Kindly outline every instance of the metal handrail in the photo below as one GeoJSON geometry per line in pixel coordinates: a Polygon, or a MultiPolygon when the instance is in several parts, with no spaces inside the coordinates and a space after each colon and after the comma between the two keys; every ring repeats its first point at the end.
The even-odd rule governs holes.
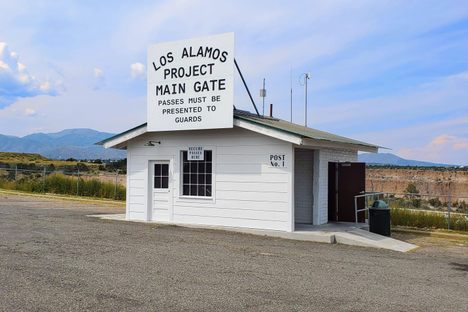
{"type": "Polygon", "coordinates": [[[365,211],[369,209],[367,202],[367,197],[378,195],[385,195],[385,193],[383,192],[364,192],[363,194],[357,195],[354,196],[355,212],[355,222],[357,225],[358,221],[358,212],[360,212],[365,211]],[[360,197],[364,197],[365,199],[365,208],[363,209],[357,209],[357,199],[360,197]]]}

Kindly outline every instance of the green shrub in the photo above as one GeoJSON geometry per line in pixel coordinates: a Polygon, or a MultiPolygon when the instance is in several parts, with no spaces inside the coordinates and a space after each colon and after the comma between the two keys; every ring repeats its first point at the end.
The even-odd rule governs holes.
{"type": "Polygon", "coordinates": [[[433,199],[429,199],[429,204],[433,206],[434,207],[438,207],[442,206],[442,203],[439,198],[431,198],[433,199]]]}
{"type": "MultiPolygon", "coordinates": [[[[418,211],[399,208],[391,208],[391,222],[393,226],[404,226],[420,228],[439,229],[448,229],[448,221],[445,214],[428,211],[418,211]]],[[[468,219],[466,216],[458,214],[452,214],[451,216],[450,229],[461,231],[468,231],[468,219]]]]}
{"type": "Polygon", "coordinates": [[[407,186],[406,190],[405,188],[405,193],[415,194],[419,194],[419,190],[417,188],[415,184],[411,183],[410,182],[407,186]]]}

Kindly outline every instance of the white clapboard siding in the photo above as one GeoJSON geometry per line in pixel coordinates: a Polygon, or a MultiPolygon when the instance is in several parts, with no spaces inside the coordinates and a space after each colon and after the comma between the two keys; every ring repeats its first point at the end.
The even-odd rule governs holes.
{"type": "Polygon", "coordinates": [[[242,209],[231,209],[209,208],[194,207],[178,206],[174,206],[174,215],[190,215],[204,217],[210,217],[208,216],[227,218],[234,218],[253,219],[257,220],[260,219],[270,221],[275,221],[285,219],[287,218],[287,212],[267,211],[250,210],[242,209]]]}
{"type": "Polygon", "coordinates": [[[196,131],[179,131],[159,133],[147,133],[130,141],[127,147],[129,183],[128,209],[137,213],[127,214],[131,220],[133,215],[141,219],[141,212],[147,218],[157,220],[166,216],[170,222],[271,229],[291,231],[292,227],[291,178],[292,144],[239,128],[196,131]],[[213,198],[190,198],[181,196],[180,163],[181,151],[191,146],[200,146],[213,151],[213,198]],[[149,202],[154,207],[154,200],[148,200],[151,187],[148,191],[149,180],[148,163],[155,160],[171,161],[171,188],[172,204],[164,211],[147,207],[149,202]],[[269,154],[286,154],[287,164],[285,169],[272,167],[269,161],[269,154]],[[143,146],[150,140],[162,142],[153,147],[143,146]]]}
{"type": "Polygon", "coordinates": [[[260,183],[268,184],[269,183],[288,183],[290,177],[286,174],[281,173],[277,174],[246,174],[226,173],[222,173],[216,172],[216,182],[225,182],[260,183]]]}
{"type": "Polygon", "coordinates": [[[221,174],[225,173],[232,174],[230,173],[237,174],[252,174],[250,173],[259,174],[289,174],[289,168],[275,168],[266,163],[267,159],[264,159],[265,163],[248,163],[244,164],[240,163],[236,164],[235,163],[227,164],[216,164],[216,172],[219,172],[221,174]]]}
{"type": "Polygon", "coordinates": [[[138,211],[145,212],[146,206],[146,198],[143,196],[130,196],[130,197],[128,200],[130,204],[131,205],[130,210],[134,211],[138,211]]]}
{"type": "Polygon", "coordinates": [[[235,155],[231,154],[225,155],[227,154],[221,154],[217,153],[217,159],[216,157],[217,164],[239,164],[260,163],[265,163],[266,160],[268,160],[268,155],[265,155],[265,150],[263,153],[259,154],[242,154],[244,155],[239,154],[235,155]]]}
{"type": "Polygon", "coordinates": [[[144,196],[146,191],[146,189],[145,188],[140,186],[141,187],[133,187],[130,189],[129,190],[128,195],[131,196],[144,196]]]}
{"type": "Polygon", "coordinates": [[[273,152],[278,153],[290,153],[287,149],[287,144],[286,147],[284,142],[278,141],[282,143],[268,144],[254,144],[250,145],[242,144],[237,146],[233,145],[225,146],[218,146],[217,149],[219,155],[261,155],[266,157],[269,155],[265,153],[273,152]]]}
{"type": "Polygon", "coordinates": [[[216,189],[219,191],[236,191],[255,192],[255,193],[267,191],[268,192],[287,193],[288,191],[288,185],[283,182],[270,182],[266,183],[245,181],[240,182],[230,181],[232,182],[226,181],[222,181],[216,180],[216,189]],[[264,188],[269,187],[266,189],[264,188]]]}
{"type": "Polygon", "coordinates": [[[146,214],[142,211],[129,211],[128,214],[128,218],[131,220],[138,220],[145,221],[146,219],[146,214]]]}
{"type": "Polygon", "coordinates": [[[234,191],[220,190],[216,189],[216,199],[224,200],[228,200],[245,201],[259,200],[267,202],[279,202],[288,203],[289,199],[289,194],[287,193],[270,192],[264,191],[262,192],[262,196],[259,196],[259,192],[234,191]]]}
{"type": "Polygon", "coordinates": [[[205,208],[214,207],[222,209],[229,209],[240,210],[244,209],[248,210],[269,211],[284,211],[284,203],[280,202],[267,202],[258,200],[256,201],[253,200],[249,201],[243,201],[223,200],[217,199],[215,204],[213,204],[213,201],[205,201],[195,202],[191,201],[187,202],[181,200],[177,201],[177,206],[184,207],[198,207],[205,208]]]}
{"type": "Polygon", "coordinates": [[[230,227],[241,227],[250,228],[267,229],[283,231],[290,231],[290,223],[287,221],[271,221],[260,219],[246,219],[241,217],[237,218],[210,217],[188,215],[179,215],[177,218],[177,223],[186,224],[211,225],[215,226],[220,225],[230,227]]]}

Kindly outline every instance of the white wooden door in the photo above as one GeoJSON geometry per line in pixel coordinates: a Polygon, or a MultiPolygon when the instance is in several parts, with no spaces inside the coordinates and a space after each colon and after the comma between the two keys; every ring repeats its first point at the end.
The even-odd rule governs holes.
{"type": "Polygon", "coordinates": [[[150,173],[152,189],[150,193],[152,197],[151,198],[152,209],[151,214],[151,220],[156,221],[171,221],[172,209],[171,174],[170,165],[170,161],[152,161],[150,167],[151,173],[150,173]]]}

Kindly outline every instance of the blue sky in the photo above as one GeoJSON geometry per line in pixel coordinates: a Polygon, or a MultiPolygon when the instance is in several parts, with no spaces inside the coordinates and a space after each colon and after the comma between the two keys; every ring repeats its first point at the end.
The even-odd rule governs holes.
{"type": "MultiPolygon", "coordinates": [[[[90,128],[111,132],[119,132],[146,121],[146,48],[153,43],[234,31],[236,38],[236,57],[253,94],[257,96],[264,77],[268,91],[267,103],[273,103],[275,116],[290,120],[289,95],[291,80],[293,88],[293,122],[304,123],[304,90],[299,81],[301,73],[310,72],[312,76],[309,82],[309,126],[389,147],[392,152],[407,158],[468,165],[468,1],[462,1],[142,1],[1,1],[0,8],[0,133],[20,136],[35,132],[52,132],[68,128],[90,128]]],[[[235,101],[238,108],[251,109],[248,98],[237,79],[235,101]]]]}

